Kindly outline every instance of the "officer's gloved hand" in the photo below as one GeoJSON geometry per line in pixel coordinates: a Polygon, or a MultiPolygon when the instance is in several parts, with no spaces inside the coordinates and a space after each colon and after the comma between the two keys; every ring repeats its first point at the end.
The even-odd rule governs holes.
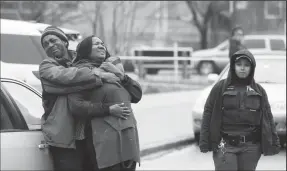
{"type": "Polygon", "coordinates": [[[206,149],[201,149],[199,150],[203,153],[206,153],[210,150],[206,149]]]}
{"type": "Polygon", "coordinates": [[[200,151],[203,153],[207,153],[209,150],[208,146],[206,145],[199,145],[200,151]]]}

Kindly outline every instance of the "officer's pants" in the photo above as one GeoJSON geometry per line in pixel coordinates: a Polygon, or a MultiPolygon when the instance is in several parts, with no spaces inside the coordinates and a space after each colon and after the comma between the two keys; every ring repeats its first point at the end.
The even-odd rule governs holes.
{"type": "Polygon", "coordinates": [[[251,142],[245,142],[247,143],[242,143],[237,146],[233,146],[229,144],[225,144],[226,153],[225,151],[224,155],[220,148],[217,152],[213,152],[213,157],[215,168],[215,170],[230,170],[228,171],[236,170],[240,171],[245,170],[251,171],[256,169],[259,160],[261,156],[261,146],[258,142],[258,144],[254,144],[251,142]]]}

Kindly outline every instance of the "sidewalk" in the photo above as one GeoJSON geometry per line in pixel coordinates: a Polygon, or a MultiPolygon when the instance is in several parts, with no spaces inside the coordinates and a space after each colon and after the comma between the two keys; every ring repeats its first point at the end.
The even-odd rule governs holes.
{"type": "Polygon", "coordinates": [[[193,133],[192,122],[191,110],[196,98],[200,92],[199,90],[194,90],[192,91],[186,91],[165,93],[153,94],[144,95],[141,101],[137,104],[133,104],[133,109],[137,120],[139,133],[140,142],[141,156],[144,156],[156,152],[167,149],[172,148],[178,145],[183,145],[192,142],[194,137],[193,133]]]}

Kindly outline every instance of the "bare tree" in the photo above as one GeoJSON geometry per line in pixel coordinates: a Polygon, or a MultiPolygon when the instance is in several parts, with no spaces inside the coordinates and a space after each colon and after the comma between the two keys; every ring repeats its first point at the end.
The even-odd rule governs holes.
{"type": "Polygon", "coordinates": [[[77,15],[73,15],[73,11],[78,8],[77,7],[79,2],[77,1],[69,2],[71,1],[60,1],[56,2],[48,1],[14,1],[15,5],[17,9],[15,9],[19,14],[21,18],[22,19],[31,21],[47,23],[55,25],[60,25],[63,23],[67,23],[77,19],[77,15]]]}
{"type": "Polygon", "coordinates": [[[228,30],[230,26],[229,22],[230,20],[230,16],[224,12],[224,10],[220,8],[219,4],[215,1],[186,1],[187,5],[189,8],[192,14],[193,18],[191,21],[197,28],[199,32],[201,37],[200,40],[200,45],[201,49],[206,49],[208,46],[208,33],[210,26],[210,24],[209,26],[211,20],[217,18],[218,21],[225,23],[224,28],[225,26],[228,30]]]}
{"type": "Polygon", "coordinates": [[[137,36],[141,35],[144,31],[149,25],[149,23],[141,23],[142,27],[140,28],[135,28],[135,24],[137,24],[137,14],[138,10],[144,8],[150,2],[125,1],[110,2],[108,1],[96,1],[92,2],[81,2],[79,8],[82,17],[91,24],[92,28],[92,33],[96,35],[104,41],[104,42],[109,44],[109,49],[111,53],[117,55],[117,54],[126,55],[128,51],[132,45],[137,36]]]}
{"type": "Polygon", "coordinates": [[[18,10],[21,17],[22,18],[25,20],[32,20],[36,22],[44,22],[45,20],[44,10],[45,12],[47,8],[47,2],[43,1],[18,1],[20,9],[18,10]],[[26,11],[30,11],[28,13],[24,12],[26,11]]]}
{"type": "Polygon", "coordinates": [[[80,18],[79,14],[76,12],[75,12],[78,8],[80,1],[54,1],[56,2],[50,1],[45,2],[48,4],[47,10],[44,12],[45,16],[50,16],[45,20],[49,23],[55,25],[61,25],[64,23],[73,23],[78,19],[80,18]]]}

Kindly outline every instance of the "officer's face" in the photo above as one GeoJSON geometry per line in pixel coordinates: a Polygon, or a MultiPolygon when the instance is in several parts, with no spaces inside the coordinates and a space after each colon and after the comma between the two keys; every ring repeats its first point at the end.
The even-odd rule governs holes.
{"type": "Polygon", "coordinates": [[[238,77],[243,79],[248,77],[250,73],[251,69],[251,64],[249,60],[245,58],[242,58],[238,59],[235,63],[235,72],[237,76],[238,77]]]}
{"type": "Polygon", "coordinates": [[[55,57],[60,58],[64,57],[65,53],[66,45],[64,41],[63,41],[58,37],[54,35],[48,35],[43,38],[43,47],[47,55],[47,56],[51,57],[55,57]]]}

